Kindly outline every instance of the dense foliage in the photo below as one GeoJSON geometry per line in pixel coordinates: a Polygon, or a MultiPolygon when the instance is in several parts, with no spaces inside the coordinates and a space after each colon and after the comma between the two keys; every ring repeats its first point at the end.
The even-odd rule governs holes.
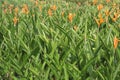
{"type": "Polygon", "coordinates": [[[4,0],[0,2],[1,9],[0,10],[0,80],[119,80],[120,78],[120,38],[120,0],[87,0],[82,3],[78,1],[74,2],[75,1],[55,0],[54,1],[48,0],[44,1],[32,0],[4,0]]]}

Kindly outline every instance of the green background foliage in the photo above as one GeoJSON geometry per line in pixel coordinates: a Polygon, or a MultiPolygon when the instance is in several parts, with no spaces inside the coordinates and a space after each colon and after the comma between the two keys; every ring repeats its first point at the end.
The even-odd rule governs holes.
{"type": "MultiPolygon", "coordinates": [[[[13,21],[14,15],[14,11],[10,14],[11,13],[4,14],[3,9],[4,8],[0,9],[0,79],[9,80],[65,80],[118,80],[120,77],[120,47],[119,43],[117,49],[114,49],[113,42],[114,36],[120,37],[120,17],[116,22],[112,22],[111,17],[107,23],[103,23],[99,28],[94,19],[98,14],[97,7],[98,6],[86,3],[80,6],[73,2],[69,1],[61,1],[57,0],[53,2],[45,0],[45,4],[39,4],[43,6],[40,12],[38,6],[35,6],[34,3],[27,0],[5,0],[8,4],[4,7],[7,8],[9,4],[14,4],[14,8],[19,6],[19,11],[18,16],[19,20],[17,25],[14,25],[13,21]],[[23,3],[28,4],[29,8],[29,14],[27,15],[21,13],[20,11],[22,7],[23,3]],[[57,6],[57,10],[53,12],[53,16],[48,16],[47,12],[50,6],[55,4],[57,6]],[[68,20],[68,13],[75,13],[75,16],[71,24],[68,20]],[[73,28],[76,25],[78,27],[76,32],[73,28]],[[64,10],[64,15],[62,18],[61,14],[64,10]],[[68,6],[65,4],[68,3],[68,6]]],[[[104,5],[110,8],[113,2],[107,4],[103,1],[104,5]]],[[[2,5],[1,1],[0,3],[1,7],[2,5]]]]}

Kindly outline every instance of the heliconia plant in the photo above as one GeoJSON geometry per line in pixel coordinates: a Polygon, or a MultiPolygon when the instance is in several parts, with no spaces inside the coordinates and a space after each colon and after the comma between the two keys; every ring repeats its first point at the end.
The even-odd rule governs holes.
{"type": "Polygon", "coordinates": [[[0,11],[0,80],[119,80],[120,78],[120,4],[120,0],[1,0],[0,3],[1,8],[0,11]]]}

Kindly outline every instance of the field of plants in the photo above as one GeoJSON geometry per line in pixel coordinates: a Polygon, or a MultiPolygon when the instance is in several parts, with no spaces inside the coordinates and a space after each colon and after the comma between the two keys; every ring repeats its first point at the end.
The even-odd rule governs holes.
{"type": "Polygon", "coordinates": [[[0,0],[0,80],[119,80],[120,78],[120,0],[0,0]]]}

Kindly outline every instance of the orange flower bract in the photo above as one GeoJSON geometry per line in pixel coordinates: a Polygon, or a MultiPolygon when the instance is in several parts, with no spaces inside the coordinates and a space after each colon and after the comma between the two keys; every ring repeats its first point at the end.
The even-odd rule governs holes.
{"type": "Polygon", "coordinates": [[[118,45],[119,40],[115,35],[114,40],[114,49],[116,49],[118,45]]]}
{"type": "Polygon", "coordinates": [[[17,6],[14,10],[16,16],[18,13],[18,8],[17,6]]]}
{"type": "Polygon", "coordinates": [[[56,5],[52,5],[54,6],[51,6],[51,9],[55,11],[57,9],[56,5]]]}
{"type": "Polygon", "coordinates": [[[99,23],[100,22],[101,25],[104,21],[104,20],[101,16],[99,23]]]}
{"type": "Polygon", "coordinates": [[[16,17],[14,17],[13,20],[14,25],[16,25],[18,22],[18,18],[16,17]]]}
{"type": "Polygon", "coordinates": [[[101,5],[100,3],[97,7],[98,11],[100,11],[103,7],[102,3],[101,5]]]}
{"type": "Polygon", "coordinates": [[[111,1],[110,0],[106,0],[107,3],[111,1]]]}
{"type": "Polygon", "coordinates": [[[73,18],[75,15],[76,14],[69,13],[68,18],[69,21],[72,22],[73,18]]]}
{"type": "Polygon", "coordinates": [[[22,13],[28,14],[29,12],[29,10],[27,4],[24,4],[22,9],[22,13]]]}
{"type": "Polygon", "coordinates": [[[99,19],[96,19],[95,17],[96,24],[97,22],[97,24],[99,28],[101,24],[105,21],[102,16],[102,14],[100,14],[98,15],[99,19]]]}
{"type": "Polygon", "coordinates": [[[93,0],[93,1],[94,6],[97,2],[97,0],[93,0]]]}
{"type": "Polygon", "coordinates": [[[38,0],[36,0],[35,3],[36,7],[38,4],[38,0]]]}
{"type": "Polygon", "coordinates": [[[51,16],[52,16],[52,10],[50,8],[48,11],[48,15],[51,16]]]}

